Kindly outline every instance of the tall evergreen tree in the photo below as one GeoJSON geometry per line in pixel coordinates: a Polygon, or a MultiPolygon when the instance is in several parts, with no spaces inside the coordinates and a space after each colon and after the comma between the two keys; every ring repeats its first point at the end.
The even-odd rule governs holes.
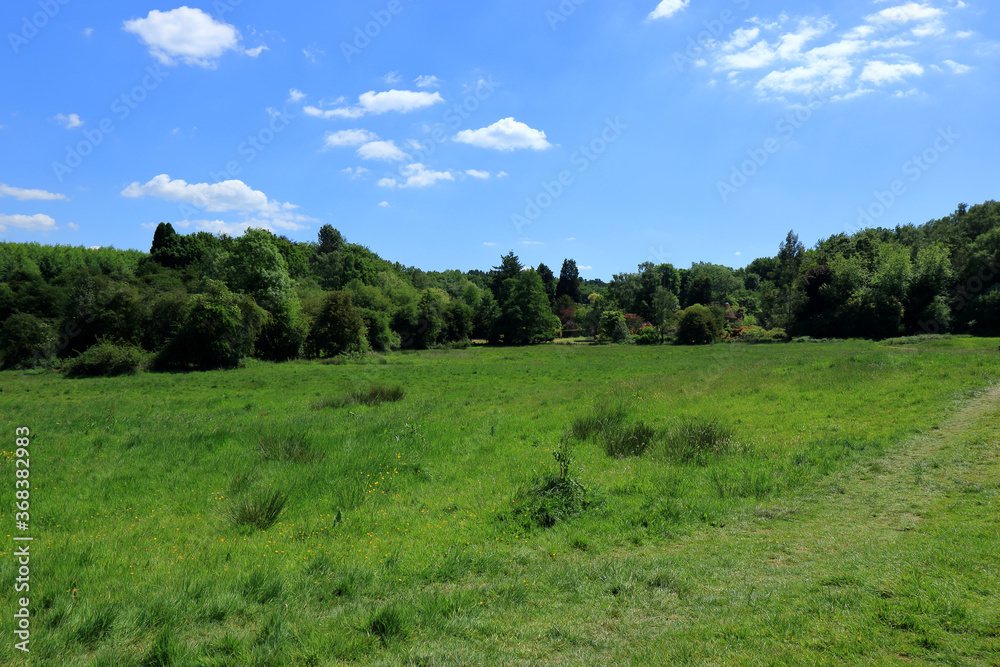
{"type": "Polygon", "coordinates": [[[562,266],[558,283],[556,289],[556,299],[565,294],[571,297],[574,302],[580,302],[580,283],[579,272],[575,260],[571,259],[565,259],[562,266]]]}
{"type": "Polygon", "coordinates": [[[542,282],[544,290],[550,302],[550,307],[554,307],[556,299],[556,281],[553,271],[543,263],[540,263],[536,270],[542,282]]]}

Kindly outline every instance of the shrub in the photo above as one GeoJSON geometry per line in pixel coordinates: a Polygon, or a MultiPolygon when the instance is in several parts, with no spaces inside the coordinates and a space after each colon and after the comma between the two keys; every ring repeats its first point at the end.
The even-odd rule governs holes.
{"type": "Polygon", "coordinates": [[[647,345],[658,344],[662,342],[662,336],[655,326],[647,325],[642,328],[634,338],[634,342],[639,345],[647,345]]]}
{"type": "Polygon", "coordinates": [[[678,326],[676,338],[677,343],[689,345],[708,344],[718,339],[722,331],[722,324],[708,308],[698,304],[693,304],[679,314],[678,326]]]}
{"type": "Polygon", "coordinates": [[[105,377],[135,374],[142,370],[145,362],[145,355],[142,349],[136,346],[127,344],[118,344],[108,341],[101,341],[96,345],[89,348],[68,363],[65,369],[65,377],[105,377]]]}
{"type": "Polygon", "coordinates": [[[630,334],[636,334],[644,327],[649,325],[650,323],[640,316],[633,313],[628,313],[624,315],[624,319],[628,328],[630,334]]]}
{"type": "Polygon", "coordinates": [[[743,342],[748,342],[752,343],[761,342],[769,342],[784,341],[788,339],[787,334],[784,329],[776,328],[768,330],[758,326],[753,325],[739,328],[733,332],[733,339],[743,342]]]}
{"type": "Polygon", "coordinates": [[[56,345],[56,339],[51,327],[43,320],[31,314],[17,313],[6,318],[0,331],[0,355],[3,369],[32,368],[42,365],[54,356],[56,345]]]}
{"type": "Polygon", "coordinates": [[[597,338],[599,342],[616,343],[627,343],[631,342],[631,338],[628,326],[624,315],[621,311],[615,310],[609,310],[602,313],[598,330],[597,338]]]}
{"type": "Polygon", "coordinates": [[[508,518],[526,530],[552,527],[557,523],[577,516],[598,504],[584,486],[570,476],[570,467],[573,460],[570,446],[564,437],[559,446],[552,453],[559,467],[559,473],[546,472],[529,485],[520,487],[513,497],[510,517],[508,518]]]}
{"type": "Polygon", "coordinates": [[[664,440],[664,448],[667,454],[680,462],[704,465],[713,456],[721,454],[728,450],[733,444],[734,430],[729,426],[716,419],[707,419],[695,417],[688,417],[680,420],[667,431],[664,440]]]}
{"type": "Polygon", "coordinates": [[[276,306],[263,326],[255,344],[255,350],[258,358],[271,361],[283,361],[298,358],[302,349],[308,330],[308,326],[302,315],[298,299],[289,299],[276,306]]]}

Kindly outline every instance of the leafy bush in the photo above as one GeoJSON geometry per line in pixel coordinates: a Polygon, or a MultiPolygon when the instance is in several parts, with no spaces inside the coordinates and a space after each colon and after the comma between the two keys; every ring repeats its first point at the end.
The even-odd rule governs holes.
{"type": "Polygon", "coordinates": [[[313,404],[313,409],[320,409],[329,407],[338,408],[359,404],[373,406],[388,402],[401,401],[405,394],[404,390],[398,385],[377,384],[365,389],[356,389],[340,397],[324,399],[313,404]]]}
{"type": "Polygon", "coordinates": [[[510,520],[527,530],[552,527],[557,523],[577,516],[599,504],[582,484],[570,476],[569,469],[573,460],[570,447],[564,438],[552,455],[559,466],[559,473],[544,473],[530,485],[519,488],[513,497],[510,515],[501,515],[503,519],[510,520]]]}
{"type": "Polygon", "coordinates": [[[680,420],[669,429],[664,438],[664,449],[669,456],[681,462],[705,465],[711,457],[724,453],[732,446],[735,433],[731,427],[716,419],[707,419],[695,417],[687,417],[680,420]]]}
{"type": "Polygon", "coordinates": [[[786,341],[788,338],[786,331],[780,328],[768,329],[753,325],[742,327],[734,331],[731,340],[736,340],[749,343],[786,341]]]}
{"type": "Polygon", "coordinates": [[[275,307],[263,326],[255,344],[256,354],[261,359],[273,361],[283,361],[298,358],[300,354],[308,332],[308,325],[302,316],[299,301],[295,299],[288,299],[275,307]]]}
{"type": "Polygon", "coordinates": [[[65,377],[105,377],[136,374],[143,369],[145,362],[145,355],[142,349],[136,346],[127,344],[118,344],[108,341],[101,341],[96,345],[89,348],[75,358],[69,361],[65,368],[65,377]]]}
{"type": "Polygon", "coordinates": [[[692,345],[707,344],[719,339],[722,331],[722,324],[716,316],[707,307],[695,304],[680,312],[679,316],[676,342],[680,344],[692,345]]]}
{"type": "Polygon", "coordinates": [[[639,345],[650,345],[662,343],[663,338],[657,328],[651,325],[645,325],[634,338],[634,342],[639,345]]]}
{"type": "Polygon", "coordinates": [[[3,369],[32,368],[42,365],[55,355],[56,339],[51,327],[43,320],[33,315],[24,313],[16,313],[6,319],[0,332],[0,354],[3,369]]]}
{"type": "Polygon", "coordinates": [[[625,316],[620,310],[608,310],[601,314],[600,322],[596,339],[600,342],[622,344],[627,344],[632,342],[630,333],[625,316]]]}

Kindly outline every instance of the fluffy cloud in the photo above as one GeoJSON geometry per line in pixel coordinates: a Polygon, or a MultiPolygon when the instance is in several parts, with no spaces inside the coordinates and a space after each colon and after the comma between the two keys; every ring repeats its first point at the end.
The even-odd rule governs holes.
{"type": "Polygon", "coordinates": [[[689,5],[689,0],[662,0],[648,16],[646,20],[653,20],[665,18],[669,18],[689,5]]]}
{"type": "Polygon", "coordinates": [[[358,105],[324,110],[314,106],[306,106],[303,111],[308,115],[325,118],[344,118],[353,119],[369,114],[379,115],[385,113],[392,112],[407,113],[432,106],[445,101],[438,92],[409,91],[393,89],[381,92],[369,91],[359,96],[358,105]]]}
{"type": "Polygon", "coordinates": [[[185,64],[214,68],[219,57],[228,50],[239,51],[240,34],[234,26],[217,20],[200,9],[183,6],[169,11],[151,10],[147,17],[125,21],[123,29],[137,35],[149,48],[150,54],[166,65],[174,65],[178,59],[185,64]]]}
{"type": "Polygon", "coordinates": [[[862,73],[859,78],[862,82],[868,82],[878,86],[888,83],[895,83],[907,76],[921,76],[924,72],[923,67],[915,63],[891,64],[880,61],[871,61],[866,64],[862,73]]]}
{"type": "Polygon", "coordinates": [[[394,178],[384,178],[378,181],[378,186],[396,189],[397,188],[428,187],[441,180],[453,181],[455,177],[449,172],[444,172],[429,170],[423,164],[413,163],[400,168],[399,174],[404,179],[400,181],[394,178]]]}
{"type": "Polygon", "coordinates": [[[947,59],[943,62],[950,67],[954,73],[959,74],[963,74],[968,73],[971,69],[971,67],[966,65],[961,64],[949,59],[947,59]]]}
{"type": "Polygon", "coordinates": [[[543,131],[533,129],[527,125],[517,121],[511,117],[500,120],[490,126],[474,130],[464,130],[455,135],[454,140],[461,143],[503,151],[512,151],[518,149],[544,150],[551,147],[543,131]]]}
{"type": "Polygon", "coordinates": [[[394,142],[390,141],[372,141],[360,146],[356,151],[357,155],[363,159],[369,160],[396,161],[405,161],[409,156],[397,147],[394,142]]]}
{"type": "Polygon", "coordinates": [[[223,225],[234,225],[233,229],[244,229],[249,226],[273,229],[297,230],[307,228],[302,223],[316,220],[296,212],[297,206],[290,203],[281,203],[268,199],[263,192],[254,190],[239,180],[228,180],[212,184],[206,183],[190,184],[180,179],[171,179],[167,174],[160,174],[144,184],[133,182],[121,192],[122,196],[133,198],[148,196],[178,203],[195,209],[214,213],[221,212],[236,212],[246,215],[240,222],[194,221],[204,230],[212,232],[216,223],[223,225]]]}
{"type": "MultiPolygon", "coordinates": [[[[924,73],[926,67],[916,62],[916,50],[929,40],[947,32],[944,21],[949,11],[925,2],[898,3],[864,17],[859,24],[835,34],[836,25],[827,17],[792,18],[783,12],[774,22],[753,17],[722,39],[702,42],[704,60],[698,62],[688,59],[677,64],[692,66],[711,63],[712,69],[737,86],[751,85],[761,97],[791,100],[805,95],[826,94],[837,100],[850,99],[924,73]],[[833,34],[833,39],[819,40],[833,34]]],[[[946,63],[954,74],[964,73],[963,66],[956,67],[946,63]]]]}
{"type": "Polygon", "coordinates": [[[27,189],[9,186],[0,182],[0,197],[13,197],[21,201],[30,200],[63,200],[68,199],[64,194],[54,193],[39,189],[27,189]]]}
{"type": "Polygon", "coordinates": [[[328,132],[325,137],[324,143],[326,147],[359,146],[363,144],[377,140],[378,136],[374,133],[363,129],[349,129],[336,132],[328,132]]]}
{"type": "Polygon", "coordinates": [[[465,171],[465,174],[471,177],[476,179],[485,180],[490,179],[491,175],[489,171],[485,171],[470,169],[465,171]]]}
{"type": "Polygon", "coordinates": [[[55,116],[55,120],[61,124],[66,129],[73,129],[81,126],[85,123],[80,118],[78,114],[73,113],[68,115],[58,114],[55,116]]]}
{"type": "Polygon", "coordinates": [[[297,102],[303,99],[306,95],[301,91],[297,89],[290,89],[288,101],[291,102],[297,102]]]}
{"type": "Polygon", "coordinates": [[[415,85],[422,88],[429,87],[438,87],[440,82],[436,76],[430,75],[419,75],[414,81],[415,85]]]}
{"type": "Polygon", "coordinates": [[[368,173],[368,169],[362,167],[352,168],[348,167],[341,170],[341,173],[346,174],[352,181],[368,173]]]}
{"type": "Polygon", "coordinates": [[[58,229],[53,218],[47,215],[42,214],[26,215],[16,214],[12,215],[0,214],[0,232],[7,232],[9,228],[15,228],[30,232],[43,232],[54,231],[58,229]]]}

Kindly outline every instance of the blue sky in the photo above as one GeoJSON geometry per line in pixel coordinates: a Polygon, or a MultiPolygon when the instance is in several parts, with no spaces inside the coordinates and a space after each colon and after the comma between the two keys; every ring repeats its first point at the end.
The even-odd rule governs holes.
{"type": "Polygon", "coordinates": [[[607,279],[644,261],[743,265],[759,256],[772,256],[790,228],[807,244],[861,226],[918,223],[997,196],[1000,25],[995,4],[986,0],[851,0],[784,3],[767,0],[625,0],[532,0],[514,4],[400,0],[276,3],[259,0],[214,0],[181,5],[130,1],[10,0],[0,10],[0,156],[0,234],[5,240],[148,249],[156,222],[169,221],[182,233],[200,230],[238,234],[248,225],[263,226],[297,240],[312,240],[326,222],[388,259],[430,270],[488,268],[512,248],[527,265],[544,261],[557,271],[564,257],[575,258],[584,276],[607,279]]]}

